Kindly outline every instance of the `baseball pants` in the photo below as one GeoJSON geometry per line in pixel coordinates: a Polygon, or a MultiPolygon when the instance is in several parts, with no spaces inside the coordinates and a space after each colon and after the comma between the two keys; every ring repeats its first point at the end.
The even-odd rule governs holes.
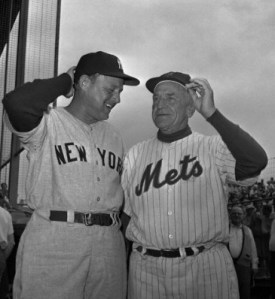
{"type": "Polygon", "coordinates": [[[134,250],[131,255],[130,260],[128,295],[128,299],[214,299],[235,299],[239,298],[237,279],[232,259],[225,245],[219,244],[211,248],[202,252],[196,256],[189,256],[185,258],[169,258],[145,256],[134,250]]]}
{"type": "Polygon", "coordinates": [[[41,217],[34,212],[21,238],[17,254],[16,263],[16,272],[13,289],[13,299],[81,299],[116,298],[118,299],[126,297],[126,260],[124,240],[118,227],[88,226],[81,224],[71,224],[64,222],[51,222],[47,219],[41,217]]]}

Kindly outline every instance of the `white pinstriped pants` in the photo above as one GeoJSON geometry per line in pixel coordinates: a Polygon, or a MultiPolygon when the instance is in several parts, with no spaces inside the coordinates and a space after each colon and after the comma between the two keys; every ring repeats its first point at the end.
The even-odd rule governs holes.
{"type": "Polygon", "coordinates": [[[144,256],[140,253],[134,250],[131,255],[130,260],[128,295],[128,299],[235,299],[239,298],[238,283],[232,259],[226,246],[222,244],[218,244],[213,247],[204,251],[196,256],[190,256],[183,259],[179,258],[159,258],[148,256],[144,256]]]}
{"type": "Polygon", "coordinates": [[[41,217],[34,213],[25,230],[21,238],[17,254],[16,263],[16,274],[13,289],[13,299],[109,299],[125,299],[126,295],[126,284],[127,282],[125,245],[123,237],[118,227],[114,227],[86,226],[82,224],[69,224],[65,222],[51,222],[41,217]]]}

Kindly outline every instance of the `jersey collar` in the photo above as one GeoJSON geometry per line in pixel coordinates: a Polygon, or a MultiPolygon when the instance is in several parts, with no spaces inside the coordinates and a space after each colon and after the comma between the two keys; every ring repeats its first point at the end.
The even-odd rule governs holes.
{"type": "Polygon", "coordinates": [[[170,143],[186,137],[192,133],[192,132],[189,126],[188,125],[183,129],[181,130],[171,134],[165,134],[158,130],[157,136],[158,140],[159,140],[166,143],[170,143]]]}

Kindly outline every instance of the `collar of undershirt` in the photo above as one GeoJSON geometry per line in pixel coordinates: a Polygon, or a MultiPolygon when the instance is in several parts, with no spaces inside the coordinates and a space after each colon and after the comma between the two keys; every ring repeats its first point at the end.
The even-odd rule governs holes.
{"type": "Polygon", "coordinates": [[[157,138],[161,141],[166,143],[170,143],[186,137],[192,133],[192,132],[189,126],[187,125],[185,128],[179,131],[175,132],[171,134],[165,134],[163,133],[159,130],[157,134],[157,138]]]}

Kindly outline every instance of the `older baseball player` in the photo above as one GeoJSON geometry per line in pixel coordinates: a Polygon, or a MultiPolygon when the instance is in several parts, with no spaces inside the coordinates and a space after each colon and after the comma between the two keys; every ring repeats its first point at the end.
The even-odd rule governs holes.
{"type": "Polygon", "coordinates": [[[153,95],[152,118],[159,130],[156,137],[133,146],[126,155],[122,183],[125,193],[125,213],[131,217],[126,232],[127,238],[133,242],[133,251],[130,258],[128,294],[129,299],[137,298],[205,298],[214,299],[238,298],[238,285],[233,263],[227,247],[229,232],[229,225],[227,207],[227,182],[233,182],[245,185],[255,182],[262,169],[266,166],[267,160],[266,154],[258,143],[238,126],[229,121],[215,107],[212,89],[206,79],[191,79],[189,75],[176,72],[171,72],[147,81],[146,86],[153,95]],[[188,122],[196,109],[218,132],[218,136],[205,136],[191,131],[188,122]]]}
{"type": "Polygon", "coordinates": [[[3,101],[6,112],[6,121],[12,132],[17,135],[28,153],[29,168],[26,180],[27,202],[34,212],[21,238],[17,255],[16,272],[14,283],[14,299],[61,298],[71,299],[86,298],[126,298],[126,269],[124,240],[120,230],[120,222],[118,216],[123,200],[123,192],[120,182],[124,150],[121,138],[117,131],[105,121],[114,107],[119,103],[123,85],[139,85],[139,80],[124,73],[120,60],[115,56],[101,51],[82,56],[76,68],[72,67],[65,73],[55,78],[35,81],[28,83],[6,95],[3,101]],[[67,107],[47,108],[60,95],[72,96],[74,83],[74,97],[67,107]]]}

